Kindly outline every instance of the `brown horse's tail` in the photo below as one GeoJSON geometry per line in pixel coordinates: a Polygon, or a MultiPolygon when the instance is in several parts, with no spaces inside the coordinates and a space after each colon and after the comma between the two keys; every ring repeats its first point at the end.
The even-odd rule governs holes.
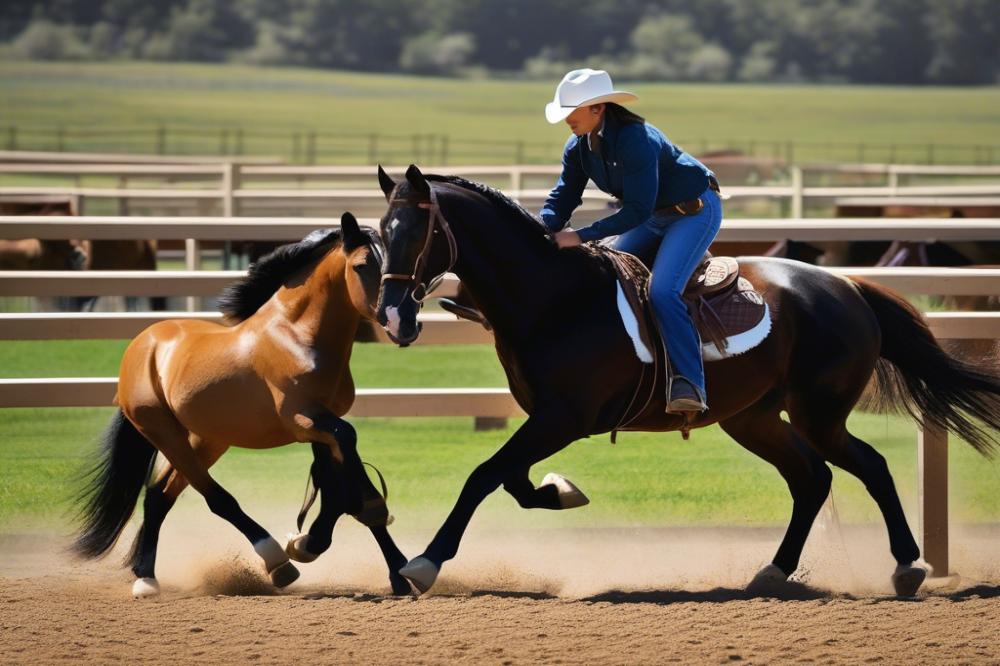
{"type": "Polygon", "coordinates": [[[118,409],[102,436],[100,458],[86,474],[85,484],[77,498],[83,503],[79,515],[81,526],[72,548],[79,556],[95,559],[106,554],[115,544],[133,512],[139,496],[151,473],[156,449],[118,409]]]}
{"type": "Polygon", "coordinates": [[[1000,431],[1000,376],[993,365],[974,365],[949,355],[939,344],[919,312],[900,296],[880,286],[861,280],[855,280],[858,289],[875,314],[882,332],[881,357],[876,366],[876,389],[864,406],[889,411],[904,411],[918,419],[924,417],[957,434],[983,455],[990,456],[996,448],[1000,431]]]}

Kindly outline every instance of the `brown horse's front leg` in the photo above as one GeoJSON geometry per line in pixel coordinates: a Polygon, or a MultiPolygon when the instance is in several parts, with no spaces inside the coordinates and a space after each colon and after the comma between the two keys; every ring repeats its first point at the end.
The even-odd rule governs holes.
{"type": "Polygon", "coordinates": [[[355,429],[345,420],[325,408],[315,407],[306,413],[297,414],[295,420],[298,425],[310,423],[314,463],[311,471],[313,480],[320,492],[321,504],[320,512],[307,533],[292,536],[285,547],[289,556],[300,561],[312,561],[332,545],[332,533],[337,519],[346,512],[370,528],[384,556],[389,569],[390,583],[395,594],[409,594],[411,585],[397,571],[408,561],[393,541],[386,528],[391,519],[383,498],[369,478],[357,450],[355,429]]]}

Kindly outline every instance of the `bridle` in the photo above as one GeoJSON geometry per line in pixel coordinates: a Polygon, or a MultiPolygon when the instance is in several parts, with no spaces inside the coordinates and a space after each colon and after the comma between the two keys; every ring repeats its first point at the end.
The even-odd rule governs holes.
{"type": "Polygon", "coordinates": [[[415,302],[422,303],[429,294],[440,285],[444,277],[455,265],[458,255],[456,241],[448,223],[442,215],[435,191],[430,187],[429,201],[415,201],[404,198],[396,198],[389,200],[390,206],[399,207],[421,208],[429,211],[429,220],[423,245],[417,257],[411,274],[397,273],[384,273],[381,278],[382,285],[389,280],[399,280],[412,281],[414,285],[411,296],[415,302]],[[429,256],[433,239],[439,229],[447,240],[449,252],[449,260],[446,268],[439,274],[429,280],[424,280],[423,275],[429,256]]]}

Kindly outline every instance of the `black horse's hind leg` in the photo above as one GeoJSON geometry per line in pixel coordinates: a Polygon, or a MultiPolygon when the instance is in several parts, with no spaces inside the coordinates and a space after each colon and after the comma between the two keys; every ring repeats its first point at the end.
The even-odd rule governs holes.
{"type": "Polygon", "coordinates": [[[850,434],[845,427],[838,437],[841,444],[830,447],[830,452],[823,451],[829,461],[855,476],[862,482],[879,507],[886,523],[890,542],[890,550],[899,565],[909,565],[920,557],[919,548],[909,527],[891,475],[884,457],[866,442],[850,434]]]}
{"type": "Polygon", "coordinates": [[[792,515],[785,535],[772,563],[787,577],[798,567],[800,557],[812,525],[830,490],[832,475],[822,458],[797,436],[789,425],[781,419],[776,406],[759,404],[721,423],[723,430],[744,447],[775,466],[785,480],[793,498],[792,515]]]}
{"type": "MultiPolygon", "coordinates": [[[[815,449],[827,460],[855,476],[862,482],[879,507],[887,526],[891,551],[900,566],[907,566],[919,558],[919,549],[907,523],[895,486],[884,457],[868,444],[847,432],[846,414],[840,414],[832,406],[845,403],[829,396],[821,399],[813,396],[809,404],[822,406],[816,409],[807,411],[801,398],[789,402],[789,413],[793,427],[812,444],[815,449]]],[[[854,405],[852,401],[845,404],[854,405]]]]}

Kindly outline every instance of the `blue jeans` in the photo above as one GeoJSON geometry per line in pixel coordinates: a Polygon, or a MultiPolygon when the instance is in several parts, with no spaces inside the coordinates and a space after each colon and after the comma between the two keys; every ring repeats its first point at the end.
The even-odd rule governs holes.
{"type": "Polygon", "coordinates": [[[721,199],[715,191],[708,189],[702,196],[705,205],[698,214],[689,216],[673,215],[664,217],[654,216],[641,225],[619,236],[612,245],[615,249],[639,256],[652,265],[650,295],[654,310],[665,339],[667,350],[676,373],[688,379],[705,394],[705,383],[700,339],[682,298],[684,288],[720,228],[722,217],[721,199]]]}

